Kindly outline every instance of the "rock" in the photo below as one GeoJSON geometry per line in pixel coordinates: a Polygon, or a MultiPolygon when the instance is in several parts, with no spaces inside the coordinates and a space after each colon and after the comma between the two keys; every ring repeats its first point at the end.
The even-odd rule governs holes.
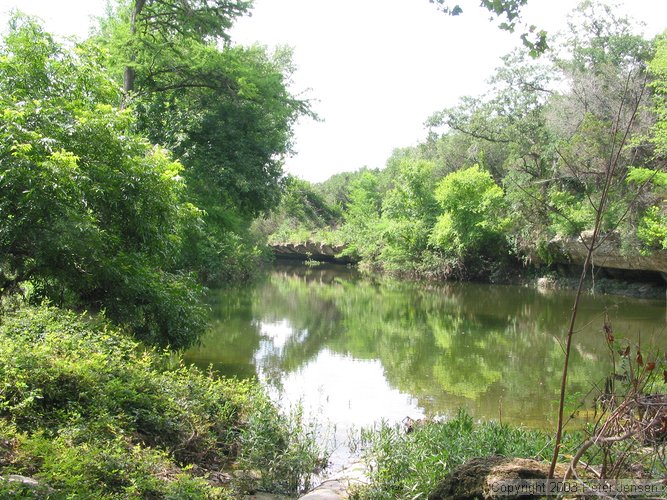
{"type": "MultiPolygon", "coordinates": [[[[501,481],[527,479],[547,479],[549,464],[529,459],[492,456],[488,457],[475,458],[456,468],[443,480],[439,483],[429,496],[429,500],[442,500],[446,499],[459,500],[488,499],[507,497],[493,491],[492,485],[496,484],[501,481]]],[[[558,466],[556,475],[562,477],[565,472],[566,466],[558,466]]],[[[521,498],[540,498],[532,496],[521,496],[521,498]]]]}
{"type": "Polygon", "coordinates": [[[275,494],[262,492],[257,492],[250,495],[246,495],[243,500],[288,500],[289,497],[282,495],[275,494]]]}
{"type": "Polygon", "coordinates": [[[30,487],[35,488],[39,487],[39,483],[36,479],[20,475],[10,475],[7,477],[7,481],[12,482],[20,483],[26,486],[30,487]]]}
{"type": "Polygon", "coordinates": [[[351,489],[358,486],[368,483],[366,466],[361,462],[356,462],[345,468],[334,476],[328,479],[298,500],[337,500],[349,498],[351,489]]]}
{"type": "Polygon", "coordinates": [[[13,474],[6,477],[0,477],[0,481],[6,481],[9,483],[13,483],[8,493],[15,495],[25,494],[26,491],[30,491],[33,494],[42,494],[46,495],[54,492],[55,490],[33,478],[15,474],[13,474]],[[12,491],[14,489],[14,485],[16,485],[16,490],[12,491]]]}
{"type": "MultiPolygon", "coordinates": [[[[643,255],[638,252],[634,252],[630,255],[623,254],[621,247],[620,235],[616,232],[601,236],[605,239],[593,253],[593,266],[617,269],[649,271],[667,273],[667,251],[661,250],[655,250],[649,255],[643,255]]],[[[592,231],[584,231],[581,239],[577,237],[564,237],[558,236],[550,241],[548,245],[549,250],[556,255],[557,260],[579,265],[584,264],[587,253],[587,246],[592,238],[592,231]]]]}
{"type": "Polygon", "coordinates": [[[347,248],[343,245],[331,245],[323,243],[311,242],[303,243],[275,243],[270,245],[271,250],[276,257],[287,258],[302,260],[314,260],[327,262],[350,263],[353,261],[348,257],[341,257],[340,254],[347,248]]]}
{"type": "Polygon", "coordinates": [[[540,291],[549,291],[554,290],[558,288],[558,283],[555,278],[548,276],[538,278],[537,283],[537,289],[540,291]]]}

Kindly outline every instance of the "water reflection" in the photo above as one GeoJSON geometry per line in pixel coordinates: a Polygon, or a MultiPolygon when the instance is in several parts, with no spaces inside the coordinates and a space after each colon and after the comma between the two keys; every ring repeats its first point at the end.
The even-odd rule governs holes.
{"type": "MultiPolygon", "coordinates": [[[[277,266],[261,283],[249,288],[218,291],[211,296],[212,313],[211,328],[202,345],[188,353],[187,358],[200,365],[210,365],[224,375],[257,376],[280,395],[284,402],[302,401],[336,423],[361,425],[382,418],[394,421],[409,416],[449,414],[464,406],[478,419],[495,419],[541,427],[553,421],[563,355],[560,340],[566,328],[573,294],[559,291],[544,295],[530,288],[465,284],[421,285],[412,283],[362,279],[351,269],[332,267],[277,266]]],[[[665,303],[617,297],[586,297],[582,302],[579,319],[580,330],[575,336],[570,375],[570,392],[586,393],[609,374],[608,356],[601,328],[605,313],[610,316],[616,335],[664,346],[665,303]]]]}

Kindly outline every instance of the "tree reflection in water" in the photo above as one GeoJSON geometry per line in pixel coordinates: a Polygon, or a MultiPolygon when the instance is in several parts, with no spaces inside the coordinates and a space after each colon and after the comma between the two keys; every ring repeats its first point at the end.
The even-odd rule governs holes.
{"type": "MultiPolygon", "coordinates": [[[[209,365],[224,374],[242,377],[257,376],[291,401],[301,398],[308,405],[319,407],[329,418],[360,423],[382,417],[392,420],[407,415],[447,415],[464,406],[477,419],[498,419],[502,410],[503,421],[539,427],[548,425],[554,414],[563,352],[557,339],[563,336],[571,305],[570,292],[551,292],[547,296],[534,289],[522,287],[452,283],[429,285],[384,279],[365,279],[346,267],[326,266],[277,265],[263,280],[251,287],[220,290],[211,294],[211,327],[201,346],[188,352],[187,359],[201,365],[209,365]]],[[[661,342],[664,349],[665,314],[664,303],[612,296],[596,297],[585,297],[580,312],[582,330],[576,334],[570,378],[571,393],[587,393],[595,383],[601,385],[611,369],[601,329],[606,311],[618,335],[636,340],[641,332],[642,345],[661,342]]]]}

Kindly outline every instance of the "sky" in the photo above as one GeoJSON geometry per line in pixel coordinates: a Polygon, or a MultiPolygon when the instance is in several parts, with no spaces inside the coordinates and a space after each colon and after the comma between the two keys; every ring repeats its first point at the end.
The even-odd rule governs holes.
{"type": "MultiPolygon", "coordinates": [[[[518,35],[499,30],[476,0],[459,0],[465,11],[460,17],[443,15],[427,0],[255,0],[252,16],[239,19],[231,33],[233,41],[246,45],[257,43],[271,47],[286,45],[293,47],[293,59],[297,69],[293,76],[292,91],[313,101],[313,108],[322,120],[301,119],[295,128],[294,155],[286,160],[286,171],[313,182],[322,181],[338,172],[356,170],[362,167],[382,168],[394,148],[415,145],[426,136],[425,121],[433,112],[455,105],[463,95],[477,95],[484,91],[486,81],[501,63],[500,58],[521,43],[518,35]]],[[[85,37],[95,17],[104,13],[106,0],[0,0],[0,25],[5,25],[8,12],[12,7],[41,17],[49,30],[59,35],[85,37]]],[[[567,13],[577,5],[577,0],[530,0],[522,15],[527,22],[553,33],[565,27],[567,13]]],[[[667,29],[667,0],[623,0],[620,10],[646,23],[645,33],[650,36],[667,29]]]]}

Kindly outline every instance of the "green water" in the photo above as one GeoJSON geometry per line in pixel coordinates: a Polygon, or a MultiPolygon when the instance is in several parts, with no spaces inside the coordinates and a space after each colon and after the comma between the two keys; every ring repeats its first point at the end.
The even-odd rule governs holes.
{"type": "MultiPolygon", "coordinates": [[[[211,293],[211,327],[201,346],[187,353],[188,360],[202,366],[212,365],[219,374],[259,378],[285,407],[300,400],[307,409],[342,428],[365,425],[381,419],[397,422],[405,417],[448,416],[463,406],[477,419],[494,419],[541,428],[554,421],[563,354],[561,347],[574,298],[571,292],[542,292],[526,287],[450,283],[430,285],[384,280],[364,279],[346,267],[315,267],[282,265],[274,267],[262,281],[250,287],[221,290],[211,293]]],[[[665,301],[648,301],[615,296],[587,296],[583,299],[573,346],[569,393],[586,395],[595,385],[604,387],[604,379],[610,372],[609,351],[601,330],[605,314],[610,318],[615,336],[640,341],[646,353],[649,345],[666,346],[665,301]]],[[[585,405],[579,415],[588,414],[585,405]]]]}

